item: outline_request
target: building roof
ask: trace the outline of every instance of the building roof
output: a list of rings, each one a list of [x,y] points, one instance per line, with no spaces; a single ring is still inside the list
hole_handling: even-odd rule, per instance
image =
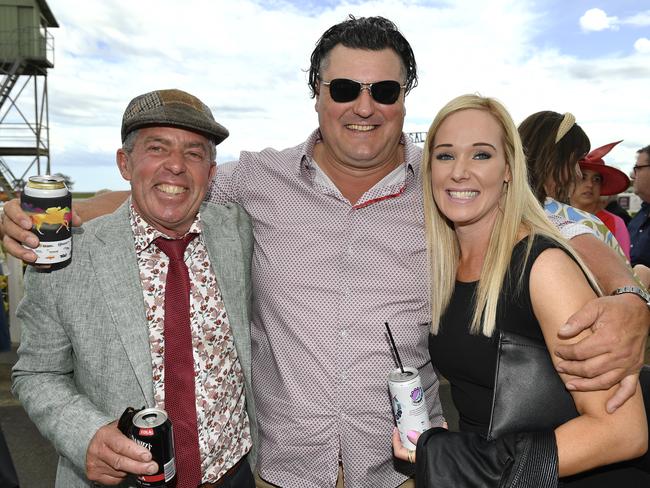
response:
[[[42,15],[46,22],[46,27],[55,28],[60,27],[57,21],[45,0],[37,0]]]

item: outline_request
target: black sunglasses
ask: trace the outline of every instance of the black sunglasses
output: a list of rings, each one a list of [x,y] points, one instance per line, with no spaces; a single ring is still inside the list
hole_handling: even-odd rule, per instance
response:
[[[364,83],[349,79],[339,78],[328,82],[321,79],[322,84],[329,87],[331,98],[338,103],[346,103],[355,100],[360,94],[362,89],[368,89],[372,97],[376,102],[389,105],[395,103],[399,97],[401,90],[407,87],[404,85],[400,85],[398,81],[388,80],[370,83]]]

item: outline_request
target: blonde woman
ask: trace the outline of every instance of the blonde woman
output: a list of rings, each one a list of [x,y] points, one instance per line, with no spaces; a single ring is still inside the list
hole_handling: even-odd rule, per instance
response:
[[[647,450],[647,424],[639,387],[633,398],[613,414],[605,412],[608,391],[571,393],[579,416],[545,432],[508,434],[490,442],[486,439],[491,419],[498,332],[504,329],[539,341],[552,351],[562,343],[557,333],[568,317],[596,295],[594,279],[548,219],[528,185],[526,164],[518,132],[507,110],[496,100],[467,94],[451,101],[438,113],[429,130],[423,160],[423,180],[427,239],[430,253],[432,301],[432,329],[429,346],[433,363],[451,383],[453,400],[459,412],[461,433],[451,433],[439,428],[428,431],[418,440],[417,457],[418,486],[452,487],[487,486],[557,486],[558,479],[642,455]],[[406,460],[415,456],[401,446],[398,435],[393,435],[393,446],[396,457]],[[633,483],[649,478],[626,471],[615,479]],[[579,479],[580,486],[600,486],[597,479]],[[525,402],[526,398],[512,398],[511,404]]]

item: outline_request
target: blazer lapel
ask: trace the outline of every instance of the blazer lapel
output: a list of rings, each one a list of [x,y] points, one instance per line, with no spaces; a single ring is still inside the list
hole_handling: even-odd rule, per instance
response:
[[[231,234],[235,231],[235,224],[227,214],[217,205],[204,205],[201,209],[202,229],[204,239],[217,280],[226,308],[237,352],[246,377],[250,379],[250,325],[247,319],[247,308],[246,284],[250,278],[244,274],[242,250],[238,236]]]
[[[129,200],[96,229],[98,248],[91,255],[92,264],[98,279],[99,286],[108,303],[112,320],[143,394],[149,406],[154,406],[151,357],[149,345],[149,337],[144,308],[143,296],[133,236],[129,220]]]

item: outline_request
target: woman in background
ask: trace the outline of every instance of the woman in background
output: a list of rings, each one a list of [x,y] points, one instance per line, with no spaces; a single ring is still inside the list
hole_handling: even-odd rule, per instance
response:
[[[576,229],[585,226],[598,238],[614,249],[621,256],[625,258],[625,254],[614,236],[603,222],[593,215],[569,205],[569,198],[576,184],[579,174],[579,160],[585,157],[590,149],[590,141],[583,129],[575,122],[575,117],[570,113],[561,114],[553,111],[540,111],[529,116],[519,126],[519,132],[526,156],[530,185],[538,201],[542,204],[549,215],[556,215],[577,225],[563,227],[561,231],[565,238],[572,238]]]
[[[612,233],[621,247],[629,262],[630,256],[630,237],[625,223],[623,219],[605,210],[600,196],[616,195],[626,190],[630,184],[629,178],[621,170],[605,164],[603,157],[610,152],[612,148],[623,141],[617,141],[593,150],[584,158],[579,161],[581,175],[570,198],[571,205],[581,210],[596,215],[608,228]]]

